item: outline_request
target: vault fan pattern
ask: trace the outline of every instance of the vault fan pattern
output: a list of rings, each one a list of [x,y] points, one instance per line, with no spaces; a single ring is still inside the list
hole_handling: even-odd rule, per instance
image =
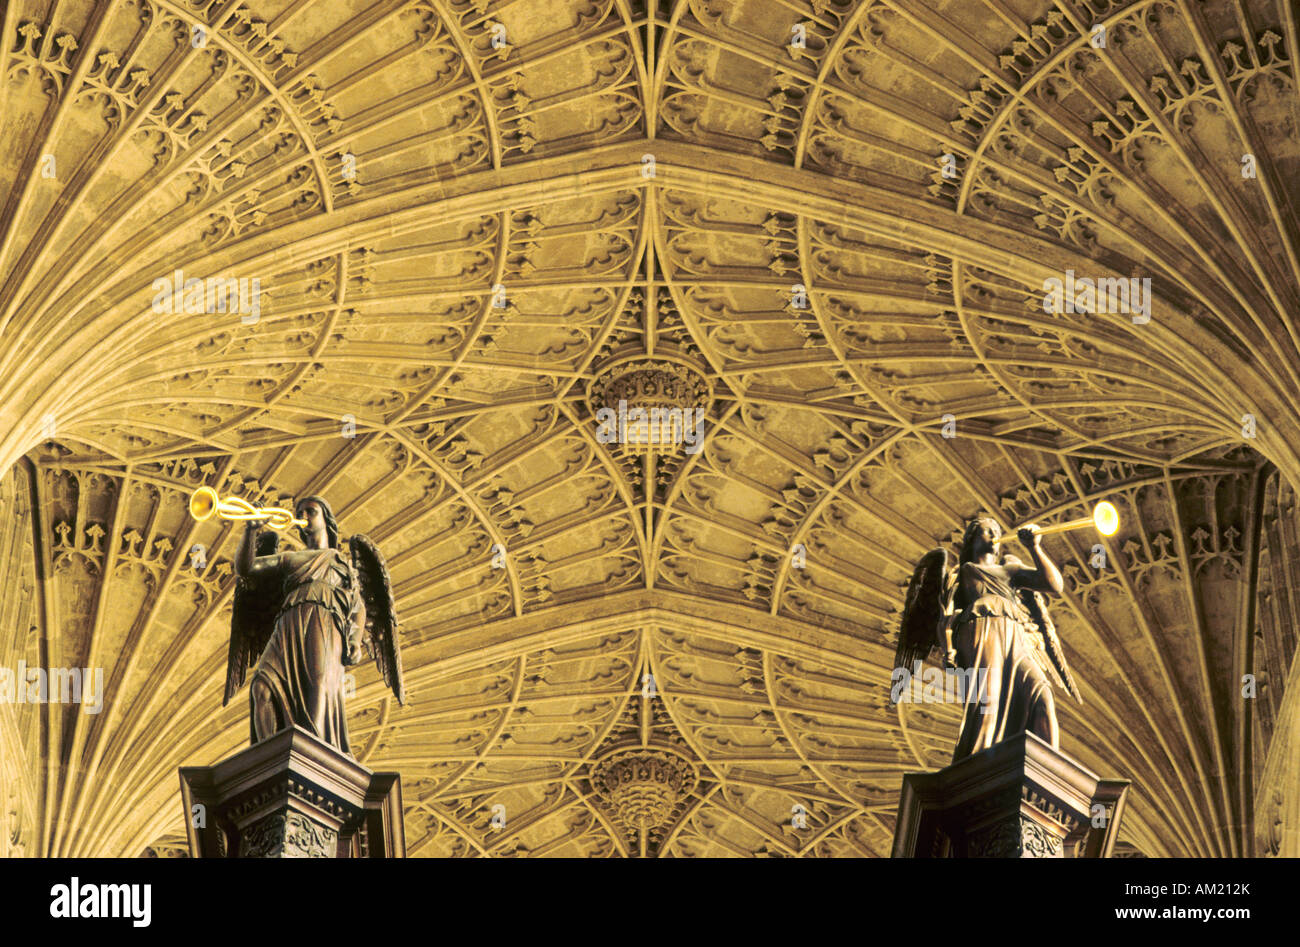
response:
[[[345,529],[382,543],[395,584],[410,702],[399,708],[367,668],[348,710],[358,760],[402,773],[413,855],[888,855],[901,773],[947,763],[959,722],[952,707],[887,702],[901,590],[916,559],[982,508],[1009,526],[1068,520],[1109,498],[1122,514],[1103,566],[1078,532],[1046,540],[1068,583],[1055,617],[1087,707],[1062,706],[1063,749],[1094,770],[1134,780],[1123,849],[1147,855],[1300,854],[1300,688],[1291,688],[1300,600],[1294,484],[1300,483],[1300,240],[1296,6],[1281,0],[781,0],[11,0],[0,24],[0,577],[0,663],[105,668],[105,709],[0,704],[1,844],[13,855],[164,855],[177,851],[177,766],[214,763],[247,740],[245,696],[220,708],[237,532],[187,517],[188,494],[203,482],[259,504],[323,493]],[[597,438],[596,410],[636,384],[619,365],[676,376],[659,394],[706,412],[701,450],[622,450]],[[1065,274],[1151,279],[1152,317],[1044,311],[1043,280]],[[157,306],[157,279],[256,279],[258,315]]]

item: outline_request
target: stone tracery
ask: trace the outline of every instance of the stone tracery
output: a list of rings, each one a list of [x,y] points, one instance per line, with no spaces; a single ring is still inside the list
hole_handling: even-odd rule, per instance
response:
[[[28,852],[135,854],[171,832],[174,766],[235,747],[240,721],[216,708],[219,638],[229,600],[229,534],[185,521],[181,497],[199,481],[256,499],[326,491],[353,525],[386,542],[424,693],[400,711],[363,678],[356,740],[374,764],[413,769],[408,838],[427,853],[634,853],[582,780],[652,672],[661,690],[655,726],[678,733],[702,773],[690,805],[660,841],[662,854],[886,853],[898,773],[941,759],[956,727],[941,708],[884,709],[885,658],[909,560],[981,506],[1013,523],[1069,517],[1094,497],[1118,497],[1132,526],[1107,545],[1112,569],[1093,569],[1086,544],[1059,537],[1070,604],[1060,626],[1090,703],[1106,707],[1115,726],[1094,732],[1066,716],[1067,751],[1124,768],[1140,788],[1130,841],[1147,854],[1230,854],[1252,844],[1251,808],[1293,771],[1274,748],[1296,645],[1287,634],[1289,485],[1300,479],[1297,333],[1295,11],[1272,3],[1073,2],[957,19],[952,3],[798,2],[774,18],[757,4],[595,2],[554,5],[395,0],[363,4],[348,22],[322,4],[116,1],[8,5],[2,27],[4,231],[0,239],[0,468],[7,469],[1,570],[31,592],[0,610],[5,656],[103,662],[111,701],[102,716],[39,718],[0,707],[7,759],[27,760],[7,823]],[[705,450],[648,468],[598,442],[587,390],[609,359],[669,351],[697,365],[713,390]],[[150,282],[175,270],[260,277],[267,296],[259,323],[150,312]],[[1156,318],[1043,313],[1041,279],[1067,270],[1154,278]],[[1235,682],[1254,669],[1268,680],[1267,710],[1234,700]],[[44,770],[50,753],[77,761],[65,789]],[[103,786],[131,788],[133,819],[112,811]],[[282,472],[307,462],[322,471],[311,483],[282,482]],[[793,804],[807,805],[812,830],[789,831]],[[496,799],[512,813],[500,832],[488,823]],[[1107,25],[1108,47],[1089,45],[1092,23]],[[1258,438],[1239,436],[1245,413],[1259,418]]]

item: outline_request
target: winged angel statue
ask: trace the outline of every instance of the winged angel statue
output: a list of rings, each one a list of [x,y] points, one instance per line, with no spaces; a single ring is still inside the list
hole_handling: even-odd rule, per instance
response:
[[[944,666],[964,673],[966,707],[953,763],[1028,730],[1059,749],[1059,734],[1051,680],[1082,703],[1046,606],[1045,593],[1062,594],[1061,573],[1042,550],[1037,527],[1031,524],[1018,530],[1018,539],[1031,552],[1033,567],[1001,552],[1001,528],[995,520],[981,514],[967,524],[955,568],[948,551],[939,547],[923,557],[910,582],[905,601],[895,665],[909,675],[937,646],[944,655]]]
[[[305,549],[279,552],[279,535],[270,531],[258,535],[257,524],[249,520],[236,562],[237,578],[223,707],[243,684],[250,666],[251,744],[257,743],[295,724],[351,756],[344,705],[344,667],[360,663],[363,646],[375,659],[385,683],[391,687],[399,703],[405,703],[394,600],[385,560],[366,535],[350,536],[344,552],[333,513],[325,500],[315,495],[298,501],[293,514],[307,522],[299,530]]]

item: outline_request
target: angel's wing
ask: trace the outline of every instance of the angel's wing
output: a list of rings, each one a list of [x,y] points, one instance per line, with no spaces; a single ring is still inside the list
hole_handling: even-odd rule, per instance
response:
[[[385,683],[389,685],[400,704],[406,703],[399,646],[397,639],[397,621],[390,579],[385,561],[377,548],[366,536],[358,534],[349,538],[352,562],[357,574],[366,612],[367,647],[375,659]]]
[[[237,576],[232,609],[231,633],[225,690],[222,705],[226,705],[238,689],[244,684],[247,672],[261,656],[273,632],[280,592],[280,578],[276,575],[264,575],[246,578]],[[264,531],[257,537],[256,556],[274,555],[278,551],[279,535],[273,531]]]
[[[909,584],[902,614],[900,633],[895,659],[895,668],[912,669],[914,662],[925,660],[938,642],[937,632],[945,616],[949,591],[950,554],[944,548],[937,548],[926,554],[916,568]]]
[[[1022,588],[1019,592],[1022,602],[1042,636],[1049,665],[1051,675],[1059,686],[1082,704],[1082,698],[1069,668],[1053,621],[1048,610],[1046,600],[1040,592]]]

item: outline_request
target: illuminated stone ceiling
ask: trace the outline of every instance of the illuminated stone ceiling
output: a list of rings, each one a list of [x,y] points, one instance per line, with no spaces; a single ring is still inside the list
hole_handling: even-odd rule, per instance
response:
[[[0,472],[0,664],[105,667],[105,708],[0,706],[5,792],[0,843],[21,854],[131,855],[172,850],[181,827],[177,766],[212,764],[247,742],[246,698],[220,708],[237,528],[190,520],[185,501],[202,482],[260,503],[321,492],[350,531],[376,539],[394,575],[410,699],[399,708],[368,667],[349,710],[359,760],[401,773],[413,855],[888,855],[901,773],[946,764],[959,722],[951,707],[887,703],[902,586],[919,556],[984,507],[1010,526],[1072,518],[1103,496],[1122,512],[1104,570],[1091,566],[1093,535],[1076,532],[1046,541],[1068,580],[1055,612],[1085,705],[1062,705],[1063,749],[1100,774],[1134,780],[1123,845],[1150,856],[1300,852],[1300,688],[1288,689],[1300,603],[1294,485],[1300,484],[1300,241],[1296,7],[1282,0],[1111,3],[1106,0],[685,0],[648,9],[634,0],[11,0],[0,37]],[[702,451],[633,459],[599,440],[588,390],[604,365],[630,356],[693,367],[711,390]],[[1151,279],[1152,317],[1043,311],[1043,282],[1068,273]],[[176,273],[259,280],[259,318],[158,306],[155,283]],[[654,771],[639,797],[616,791],[619,766]]]

